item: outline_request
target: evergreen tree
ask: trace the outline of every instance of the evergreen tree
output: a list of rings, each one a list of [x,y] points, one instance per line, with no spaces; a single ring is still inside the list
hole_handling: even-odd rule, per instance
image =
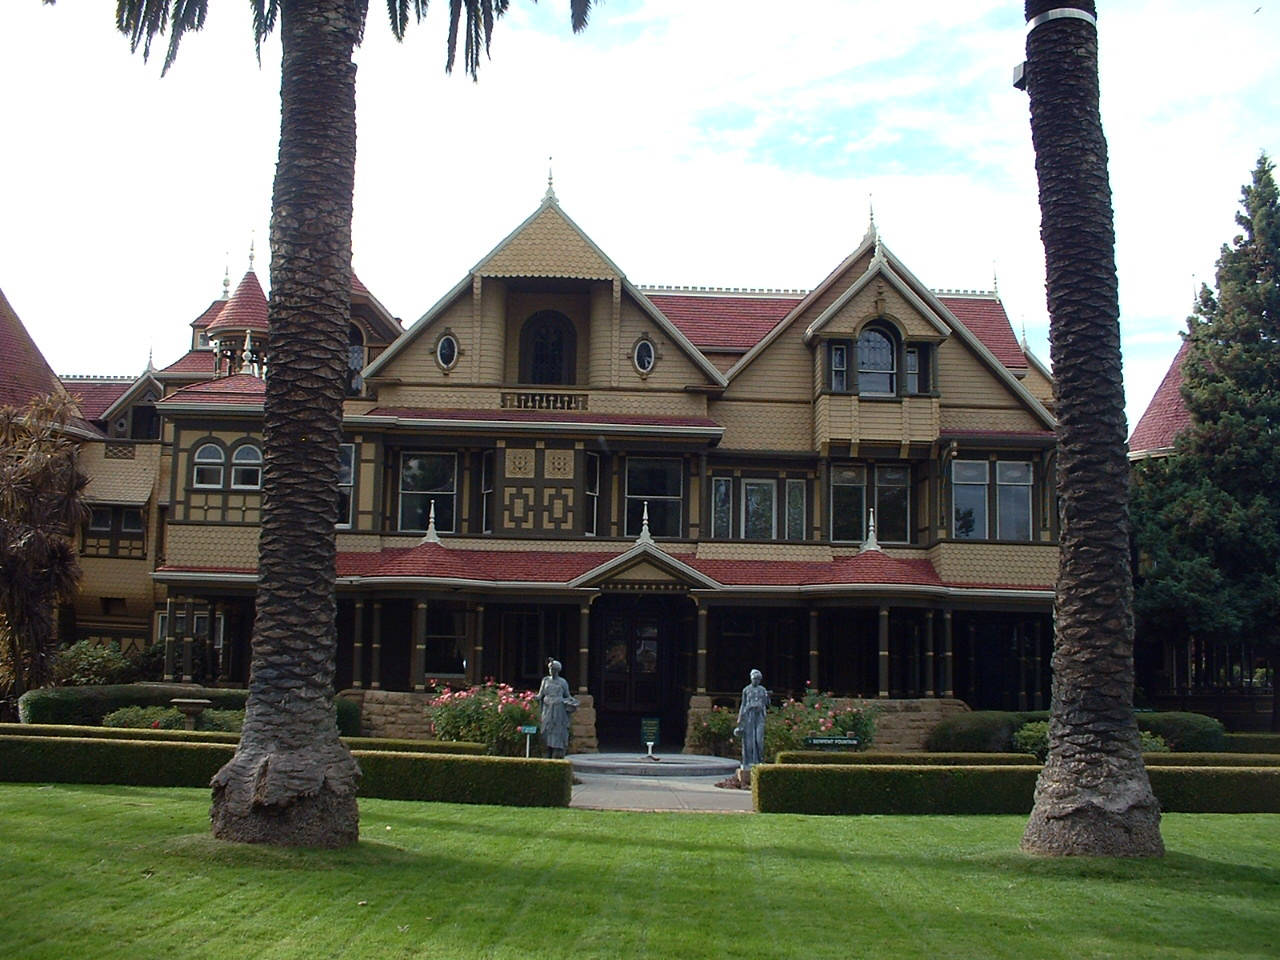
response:
[[[1216,291],[1203,286],[1188,325],[1188,350],[1183,365],[1182,395],[1191,415],[1191,426],[1178,437],[1172,456],[1139,464],[1134,471],[1133,512],[1138,561],[1135,610],[1143,636],[1220,645],[1242,643],[1271,654],[1273,670],[1280,650],[1280,202],[1271,161],[1261,155],[1236,218],[1243,232],[1222,248],[1216,271]]]

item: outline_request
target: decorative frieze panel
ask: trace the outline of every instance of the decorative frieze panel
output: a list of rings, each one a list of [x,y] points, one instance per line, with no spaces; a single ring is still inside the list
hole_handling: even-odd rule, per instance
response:
[[[558,449],[544,451],[544,475],[545,479],[571,480],[574,476],[575,451],[567,449]]]
[[[542,488],[542,507],[541,526],[543,530],[568,531],[572,530],[573,518],[574,488],[570,487],[548,487]]]
[[[505,490],[503,509],[504,526],[510,530],[533,530],[535,526],[537,507],[535,497],[535,488],[531,486],[507,486]]]
[[[505,472],[506,478],[531,479],[535,477],[535,450],[524,448],[507,448],[506,453]]]

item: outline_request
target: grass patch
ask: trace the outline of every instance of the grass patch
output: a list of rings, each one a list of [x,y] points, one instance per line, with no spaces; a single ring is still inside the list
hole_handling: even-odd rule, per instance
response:
[[[342,851],[282,850],[215,843],[207,834],[207,790],[7,783],[0,795],[0,954],[37,960],[93,955],[96,959],[183,958],[488,958],[861,958],[1272,958],[1280,952],[1280,815],[1167,815],[1163,825],[1170,854],[1162,861],[1046,860],[1016,852],[1025,817],[837,817],[645,814],[567,809],[528,809],[362,800],[362,843]]]

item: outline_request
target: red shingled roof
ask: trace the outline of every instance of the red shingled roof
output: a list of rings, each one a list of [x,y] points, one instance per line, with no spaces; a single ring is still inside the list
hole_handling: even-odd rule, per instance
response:
[[[648,298],[694,345],[703,350],[748,349],[756,344],[802,300],[801,295],[768,297],[671,293],[645,293]]]
[[[1191,424],[1191,416],[1180,393],[1182,382],[1182,366],[1189,345],[1184,341],[1129,439],[1130,454],[1151,453],[1172,449],[1176,436]]]
[[[1028,364],[1000,300],[994,296],[949,296],[939,295],[938,298],[956,318],[968,328],[1007,369],[1019,371],[1025,370]]]
[[[370,417],[387,417],[411,420],[473,420],[503,422],[552,422],[568,424],[585,424],[600,423],[642,426],[674,426],[718,428],[722,425],[707,417],[677,417],[629,414],[609,414],[578,411],[515,409],[462,408],[426,408],[378,407],[361,416]]]
[[[221,299],[214,300],[198,317],[189,324],[194,328],[199,329],[207,327],[218,315],[227,303],[227,300]]]
[[[65,377],[61,380],[68,393],[75,398],[84,417],[89,420],[100,419],[107,409],[133,385],[134,380]]]
[[[158,372],[162,374],[178,374],[196,376],[211,377],[214,373],[214,353],[210,350],[192,350],[176,361]]]
[[[943,585],[937,571],[927,559],[902,559],[891,557],[878,550],[870,550],[851,556],[837,558],[831,562],[804,562],[786,561],[689,559],[684,562],[721,583],[740,585],[791,585],[844,584]]]
[[[34,397],[62,392],[60,382],[5,297],[0,290],[0,405],[23,406]]]
[[[214,321],[207,326],[210,336],[225,332],[234,333],[248,330],[257,333],[265,333],[269,330],[267,301],[257,277],[253,271],[248,271]]]
[[[242,404],[261,405],[265,397],[265,381],[248,374],[238,374],[233,376],[204,381],[181,388],[159,402],[158,406],[163,407],[180,404],[206,404],[219,405]]]

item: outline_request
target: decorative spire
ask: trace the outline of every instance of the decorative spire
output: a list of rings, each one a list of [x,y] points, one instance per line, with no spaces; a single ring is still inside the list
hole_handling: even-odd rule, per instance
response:
[[[1020,346],[1024,353],[1028,351],[1028,343],[1025,322],[1024,320],[1021,327],[1022,336]]]
[[[649,544],[654,542],[650,532],[648,510],[648,502],[646,499],[643,503],[642,520],[641,529],[636,542]]]
[[[993,292],[997,298],[999,298],[998,277],[995,261],[993,259]]]
[[[877,540],[877,536],[875,514],[874,507],[869,512],[867,536],[860,548],[859,553],[865,552],[871,550],[880,551],[881,548]]]
[[[872,198],[872,193],[867,193],[869,219],[867,229],[864,235],[863,242],[873,239],[878,240],[878,233],[874,217],[874,210]]]
[[[249,251],[248,266],[248,271],[253,272],[255,268],[254,266],[255,256],[255,238],[251,235],[251,239]]]
[[[245,330],[245,339],[241,357],[242,363],[242,372],[247,372],[252,370],[253,356],[251,331]]]
[[[557,198],[554,189],[553,183],[552,156],[548,156],[548,166],[547,189],[544,198],[544,202],[557,202]]]
[[[420,544],[434,543],[438,545],[441,541],[436,528],[435,515],[435,500],[433,497],[430,502],[427,528],[422,539],[421,538]]]
[[[147,365],[145,373],[153,373],[155,369],[153,362],[153,347],[149,347]]]
[[[222,293],[221,300],[227,300],[230,296],[229,258],[229,252],[227,255],[227,262],[224,268],[224,276],[222,284]]]

